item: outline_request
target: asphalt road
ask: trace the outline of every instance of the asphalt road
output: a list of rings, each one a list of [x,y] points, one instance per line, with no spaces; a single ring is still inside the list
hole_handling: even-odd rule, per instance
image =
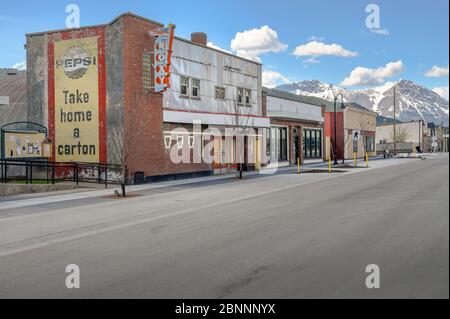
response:
[[[79,206],[76,202],[59,203],[33,214],[28,207],[22,216],[0,219],[0,275],[0,298],[311,298],[449,298],[449,156],[443,156],[435,159],[411,160],[405,164],[364,171],[354,174],[337,174],[330,177],[324,174],[311,174],[303,177],[290,174],[191,188],[186,187],[159,194],[143,194],[126,200],[90,199]],[[65,286],[65,267],[70,264],[78,264],[81,272],[80,289],[69,290]],[[380,267],[380,289],[366,288],[366,267],[371,263]],[[26,233],[28,240],[21,240]]]

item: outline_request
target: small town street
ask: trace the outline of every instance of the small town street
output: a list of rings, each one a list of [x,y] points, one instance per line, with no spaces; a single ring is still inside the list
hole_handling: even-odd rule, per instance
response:
[[[250,176],[241,181],[233,179],[205,179],[196,183],[167,185],[159,188],[135,188],[127,199],[114,198],[111,191],[98,191],[99,196],[89,196],[78,193],[49,196],[47,201],[39,197],[17,198],[0,201],[0,298],[277,298],[449,298],[449,155],[437,155],[425,159],[394,159],[373,161],[369,169],[349,169],[347,173],[297,175],[294,168],[274,175]],[[66,265],[75,264],[80,268],[80,289],[68,290],[65,285]],[[366,288],[366,265],[377,264],[380,269],[380,289]]]

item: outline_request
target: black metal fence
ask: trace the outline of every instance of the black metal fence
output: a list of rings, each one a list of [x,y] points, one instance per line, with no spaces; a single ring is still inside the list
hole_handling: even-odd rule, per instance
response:
[[[41,183],[54,184],[58,182],[73,182],[78,185],[81,183],[93,183],[104,184],[106,188],[110,184],[120,184],[123,180],[123,169],[121,165],[90,163],[68,162],[55,162],[44,160],[34,160],[0,159],[0,183],[16,182],[28,184]]]

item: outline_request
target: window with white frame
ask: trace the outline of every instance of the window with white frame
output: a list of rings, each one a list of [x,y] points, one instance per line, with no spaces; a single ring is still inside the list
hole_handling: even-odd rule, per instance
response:
[[[251,90],[249,89],[245,89],[245,103],[246,105],[250,105],[251,99]]]
[[[180,95],[185,97],[189,95],[189,78],[184,76],[180,76]]]
[[[237,103],[239,104],[243,104],[244,98],[244,89],[242,88],[238,88],[237,91]]]
[[[196,79],[191,79],[191,88],[192,86],[191,97],[194,98],[200,98],[200,80]]]

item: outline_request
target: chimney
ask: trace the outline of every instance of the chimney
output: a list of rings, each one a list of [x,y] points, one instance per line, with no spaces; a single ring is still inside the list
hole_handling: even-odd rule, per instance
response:
[[[195,32],[191,34],[191,42],[199,44],[205,46],[207,45],[207,34],[202,32]]]

